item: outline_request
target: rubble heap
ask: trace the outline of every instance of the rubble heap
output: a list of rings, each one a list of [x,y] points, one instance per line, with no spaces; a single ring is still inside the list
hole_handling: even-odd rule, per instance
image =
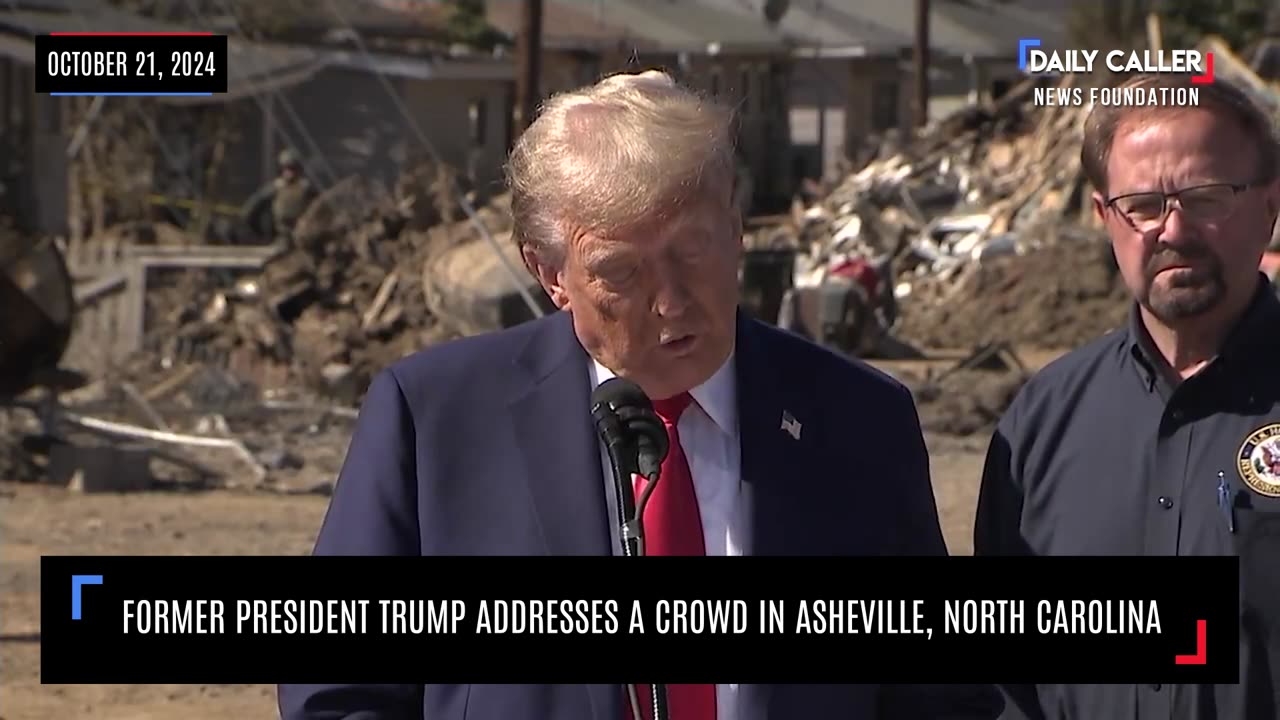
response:
[[[1033,105],[1034,91],[1046,81],[1031,77],[994,103],[969,107],[943,120],[902,147],[887,142],[864,166],[848,175],[810,206],[796,205],[787,224],[765,230],[749,240],[756,247],[793,246],[798,250],[796,285],[819,285],[833,267],[853,256],[888,264],[901,312],[893,336],[921,348],[963,348],[996,340],[1056,347],[1075,344],[1111,328],[1124,300],[1123,289],[1110,264],[1107,244],[1089,216],[1088,184],[1080,168],[1079,151],[1087,108]],[[1069,74],[1057,82],[1065,90],[1079,81]]]
[[[176,272],[150,288],[147,297],[149,319],[147,347],[131,370],[166,368],[185,363],[210,363],[225,367],[263,388],[306,388],[344,404],[357,404],[374,373],[402,356],[458,334],[446,323],[440,323],[427,306],[423,269],[430,258],[455,245],[474,241],[478,233],[469,220],[462,219],[445,183],[428,174],[405,178],[393,192],[361,177],[348,178],[325,191],[300,218],[290,247],[254,273],[195,271]],[[492,234],[508,230],[509,218],[501,196],[476,213]]]
[[[241,486],[292,492],[327,492],[339,468],[359,405],[374,375],[405,355],[453,337],[507,327],[534,310],[536,282],[523,268],[511,235],[509,197],[480,198],[444,166],[425,164],[403,174],[391,190],[362,176],[349,177],[319,194],[296,223],[291,236],[270,245],[210,247],[170,224],[143,222],[118,224],[89,239],[92,250],[122,251],[124,272],[109,264],[105,282],[93,262],[77,273],[80,291],[130,278],[121,300],[144,302],[140,319],[129,302],[112,305],[80,327],[80,347],[63,360],[65,373],[53,373],[14,396],[14,413],[0,407],[0,479],[45,480],[85,492],[137,490],[160,486]],[[142,330],[142,343],[102,349],[121,328]]]
[[[1128,294],[1114,264],[1109,245],[1099,237],[1087,236],[1054,240],[1035,252],[991,259],[976,265],[952,281],[929,276],[917,280],[895,332],[921,346],[933,348],[963,348],[997,341],[1053,349],[1077,347],[1124,323],[1128,305]]]
[[[1085,184],[1078,157],[1086,111],[1078,107],[1039,107],[1032,105],[1033,93],[1044,81],[1030,78],[993,104],[969,107],[949,117],[907,147],[897,151],[891,146],[840,185],[827,202],[842,205],[865,199],[880,208],[898,206],[906,216],[890,218],[916,232],[928,231],[935,220],[960,214],[981,214],[985,218],[975,226],[987,239],[1038,224],[1068,218],[1082,209],[1082,194]],[[1067,75],[1058,86],[1065,90],[1076,81]],[[941,245],[935,250],[954,253],[963,249]],[[969,242],[964,249],[971,249],[978,243]]]

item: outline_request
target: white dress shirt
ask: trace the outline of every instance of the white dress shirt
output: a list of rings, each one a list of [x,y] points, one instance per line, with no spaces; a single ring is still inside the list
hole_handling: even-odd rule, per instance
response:
[[[701,519],[706,555],[711,556],[741,556],[747,554],[748,524],[740,502],[740,448],[734,355],[732,354],[709,380],[689,391],[694,401],[682,414],[677,424],[679,440],[689,464]],[[617,516],[617,499],[607,450],[601,441],[600,451],[614,552],[621,555],[620,531],[614,520]],[[717,720],[742,720],[738,707],[739,684],[716,686]],[[615,375],[611,370],[594,361],[590,365],[591,390]]]

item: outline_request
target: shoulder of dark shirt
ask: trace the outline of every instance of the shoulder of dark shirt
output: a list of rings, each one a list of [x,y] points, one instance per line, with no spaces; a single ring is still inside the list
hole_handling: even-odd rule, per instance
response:
[[[1114,370],[1123,359],[1122,354],[1128,351],[1128,330],[1122,326],[1058,357],[1033,374],[1019,390],[1001,419],[999,429],[1006,434],[1039,426],[1047,413],[1060,413],[1066,405],[1061,403],[1069,402],[1103,369]]]

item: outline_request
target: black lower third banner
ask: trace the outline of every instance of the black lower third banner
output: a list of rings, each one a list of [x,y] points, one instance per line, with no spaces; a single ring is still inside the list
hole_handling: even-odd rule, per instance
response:
[[[149,557],[42,557],[41,679],[49,683],[625,683],[659,675],[668,683],[988,683],[1238,683],[1240,634],[1239,572],[1236,558],[863,558]]]

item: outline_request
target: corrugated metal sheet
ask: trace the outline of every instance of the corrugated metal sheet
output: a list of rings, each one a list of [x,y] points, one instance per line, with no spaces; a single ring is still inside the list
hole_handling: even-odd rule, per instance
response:
[[[992,44],[992,55],[1016,57],[1018,39],[1032,37],[1041,39],[1045,47],[1060,47],[1066,44],[1066,11],[1061,4],[1056,8],[1050,0],[1035,0],[1019,2],[993,2],[980,0],[969,2],[939,2],[932,5],[938,14],[967,31],[986,38]]]
[[[848,57],[893,55],[901,47],[912,44],[912,36],[869,21],[847,11],[842,4],[823,0],[793,0],[778,24],[778,29],[795,48],[798,55]],[[695,0],[701,4],[718,7],[726,11],[748,16],[755,22],[764,24],[763,3],[759,0]]]
[[[607,21],[603,15],[595,12],[594,7],[582,7],[577,4],[551,1],[543,5],[543,46],[550,49],[583,49],[616,46],[620,40],[629,39],[633,35],[628,28]],[[495,0],[486,4],[486,17],[488,22],[498,30],[513,38],[519,33],[521,18],[521,4],[510,0]]]
[[[417,80],[456,80],[515,81],[515,66],[509,59],[497,59],[486,57],[469,58],[465,57],[432,59],[425,59],[376,53],[365,54],[357,51],[336,50],[323,52],[326,65],[336,66]]]
[[[589,49],[619,47],[650,51],[705,53],[709,47],[717,46],[721,52],[784,52],[788,46],[785,36],[761,21],[743,14],[688,0],[546,0],[544,8],[544,45],[549,48],[566,49]],[[518,32],[520,19],[519,2],[496,2],[489,5],[488,16],[491,23],[512,37]]]
[[[75,10],[85,11],[103,7],[101,0],[5,0],[3,7],[8,10],[19,11],[65,12]]]
[[[958,56],[970,55],[983,58],[1016,56],[1016,42],[1012,48],[989,34],[966,27],[940,9],[946,2],[932,2],[929,31],[930,48],[933,52],[944,53]],[[915,3],[896,1],[862,2],[858,0],[828,0],[823,4],[828,8],[823,14],[833,16],[842,15],[886,29],[898,37],[907,39],[900,47],[910,47],[914,45]]]
[[[782,34],[759,19],[688,1],[674,2],[667,0],[615,0],[604,4],[606,14],[616,15],[615,23],[622,24],[642,34],[680,49],[705,49],[709,43],[718,44],[722,51],[780,51],[787,47],[786,39]],[[592,5],[593,0],[558,0]]]
[[[901,0],[792,0],[778,28],[799,48],[799,54],[850,54],[850,50],[861,50],[864,55],[886,55],[914,46],[915,4]],[[938,0],[931,3],[930,44],[935,51],[958,56],[969,55],[980,58],[1014,57],[1020,37],[1040,37],[1048,44],[1060,44],[1064,30],[1065,0]],[[762,0],[695,0],[700,4],[716,6],[723,10],[749,15],[763,23]]]

